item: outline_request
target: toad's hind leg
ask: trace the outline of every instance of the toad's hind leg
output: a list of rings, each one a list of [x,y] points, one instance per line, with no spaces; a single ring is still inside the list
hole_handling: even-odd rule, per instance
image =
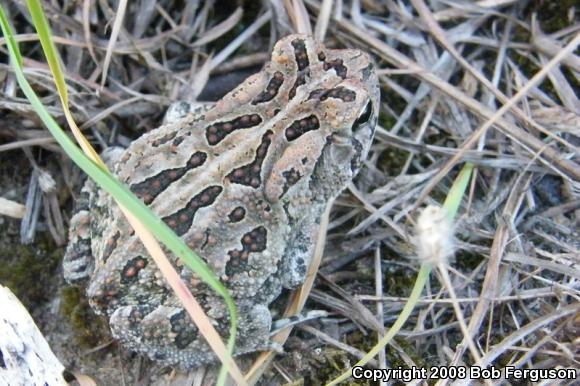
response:
[[[181,365],[185,367],[192,367],[197,364],[212,362],[213,357],[208,347],[200,348],[198,339],[199,333],[197,327],[190,321],[189,317],[183,309],[178,307],[160,305],[154,308],[149,305],[131,305],[119,307],[111,314],[109,323],[114,337],[122,341],[127,348],[145,354],[153,360],[159,361],[169,365]]]
[[[94,186],[93,181],[87,181],[83,188],[75,206],[75,214],[71,219],[69,230],[69,242],[63,260],[63,266],[65,279],[70,283],[77,283],[89,278],[94,269],[94,259],[92,259],[90,229],[90,207],[91,185]]]
[[[315,212],[315,215],[304,220],[296,233],[291,238],[288,242],[281,260],[280,276],[283,288],[293,289],[302,284],[303,284],[313,256],[320,226],[318,222],[320,214]]]
[[[93,209],[94,205],[95,196],[98,192],[98,187],[90,178],[85,181],[79,197],[75,205],[74,214],[71,220],[69,231],[69,242],[63,260],[64,277],[70,283],[79,283],[84,282],[93,274],[95,263],[91,247],[93,232],[95,221],[99,222]],[[111,169],[117,163],[125,149],[118,147],[110,147],[103,152],[101,156],[106,165]]]
[[[111,314],[109,321],[114,337],[122,341],[127,348],[148,355],[151,359],[173,366],[177,365],[183,368],[191,368],[217,361],[217,358],[184,309],[180,307],[158,305],[155,309],[149,305],[131,305],[120,307]],[[247,309],[243,307],[239,309],[239,321],[238,338],[236,342],[235,355],[260,350],[270,349],[272,346],[269,340],[271,324],[271,316],[267,307],[263,305],[254,305]],[[227,334],[228,328],[223,319],[217,319],[216,326],[222,337]]]

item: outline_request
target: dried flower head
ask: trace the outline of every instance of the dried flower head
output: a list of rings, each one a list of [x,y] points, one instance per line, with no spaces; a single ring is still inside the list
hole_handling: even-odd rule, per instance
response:
[[[416,235],[413,239],[417,253],[417,257],[423,262],[429,263],[433,265],[442,264],[447,264],[448,260],[454,253],[453,227],[448,217],[446,209],[437,206],[429,205],[421,213],[417,221],[416,230]]]
[[[41,189],[44,193],[52,193],[56,191],[56,183],[50,173],[42,169],[38,168],[38,179],[39,185]]]

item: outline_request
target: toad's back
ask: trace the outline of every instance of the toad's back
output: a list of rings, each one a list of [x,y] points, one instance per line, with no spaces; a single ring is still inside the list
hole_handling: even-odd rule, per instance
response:
[[[304,35],[291,35],[276,43],[271,60],[261,72],[249,78],[204,114],[190,115],[179,121],[161,127],[137,139],[123,152],[114,157],[114,173],[195,251],[204,259],[236,299],[242,317],[236,353],[267,348],[271,318],[267,306],[280,292],[282,287],[290,288],[301,283],[314,245],[318,219],[328,200],[338,195],[357,172],[370,147],[378,109],[378,85],[375,72],[366,55],[357,50],[328,50]],[[84,189],[87,202],[71,223],[71,240],[65,258],[65,269],[68,280],[90,279],[87,294],[95,310],[109,315],[113,334],[131,348],[168,363],[191,367],[215,359],[211,353],[128,224],[111,198],[88,182]],[[188,269],[174,260],[179,272],[221,332],[228,331],[227,315],[223,302]]]

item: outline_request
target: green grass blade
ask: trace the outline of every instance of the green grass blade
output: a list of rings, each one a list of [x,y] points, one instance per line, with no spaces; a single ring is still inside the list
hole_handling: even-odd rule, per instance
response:
[[[466,163],[456,178],[446,198],[443,206],[447,211],[448,218],[452,221],[456,215],[468,184],[474,167],[472,163]]]
[[[327,384],[327,386],[333,386],[346,380],[351,377],[353,368],[357,366],[363,366],[367,363],[381,351],[400,330],[404,325],[418,301],[430,275],[433,266],[428,262],[423,262],[421,266],[414,286],[407,302],[396,320],[389,330],[367,354],[351,368]],[[450,222],[454,219],[466,190],[473,168],[473,164],[467,163],[462,169],[455,180],[446,198],[444,206]]]
[[[54,81],[58,89],[64,106],[68,106],[68,95],[66,91],[66,85],[63,73],[60,70],[59,57],[56,48],[52,39],[48,22],[38,0],[37,1],[27,0],[27,5],[39,37],[40,42],[48,64],[53,75]]]
[[[391,340],[400,330],[404,325],[414,308],[419,299],[427,281],[432,268],[429,264],[423,264],[420,269],[414,286],[407,302],[396,320],[389,330],[369,352],[350,369],[344,372],[338,377],[331,381],[325,386],[334,386],[346,380],[352,376],[352,371],[354,367],[363,366],[376,356]]]

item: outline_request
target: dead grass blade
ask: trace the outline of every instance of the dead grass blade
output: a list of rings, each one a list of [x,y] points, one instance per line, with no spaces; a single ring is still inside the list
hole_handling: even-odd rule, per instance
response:
[[[270,20],[271,16],[271,11],[267,11],[253,22],[250,26],[239,35],[231,42],[219,53],[215,56],[211,62],[210,68],[212,69],[216,67],[223,62],[244,42],[252,35],[257,31],[266,23]]]
[[[305,34],[312,35],[312,30],[309,18],[308,13],[302,0],[284,0],[284,4],[289,17],[293,25],[296,32]]]
[[[468,149],[474,146],[480,136],[505,114],[511,107],[528,93],[530,89],[540,82],[547,74],[550,70],[560,62],[562,58],[575,50],[580,41],[580,34],[578,34],[567,46],[544,67],[504,105],[494,114],[467,139],[461,147],[461,149]],[[418,200],[418,204],[423,200],[440,180],[446,175],[461,158],[462,153],[458,153],[449,160],[445,165],[423,190]],[[570,175],[580,181],[580,167],[574,168],[567,162],[561,162],[560,166],[565,166],[564,170],[573,173]],[[548,149],[555,152],[546,145],[543,145],[538,151],[538,158],[541,158],[541,153],[547,153]],[[565,161],[558,157],[557,161]]]
[[[323,41],[326,34],[331,15],[333,5],[334,1],[332,0],[323,0],[320,11],[317,18],[314,33],[314,37],[319,41]]]
[[[457,347],[450,365],[457,365],[465,349],[467,340],[472,338],[481,325],[495,295],[496,288],[500,265],[506,246],[510,237],[510,229],[520,206],[524,198],[525,192],[528,188],[531,178],[529,175],[522,175],[516,182],[511,192],[503,211],[504,222],[499,225],[494,236],[487,268],[480,295],[480,299],[473,313],[463,340]]]
[[[508,336],[484,355],[482,359],[482,365],[487,366],[500,355],[518,342],[536,331],[561,318],[577,316],[580,311],[580,304],[576,303],[558,309],[549,314],[537,319],[518,329]]]
[[[83,0],[82,7],[82,16],[83,34],[84,40],[88,50],[89,54],[97,66],[99,65],[98,58],[97,60],[92,42],[90,27],[90,12],[92,1],[90,0]]]
[[[192,47],[196,47],[204,45],[208,43],[217,39],[223,35],[228,32],[239,23],[243,15],[243,9],[239,6],[229,17],[222,22],[216,25],[210,29],[205,31],[193,44],[192,42]]]
[[[0,215],[3,215],[19,219],[23,218],[26,212],[26,207],[23,205],[7,199],[0,197]]]
[[[538,23],[536,15],[533,15],[531,23],[532,32],[531,41],[532,45],[539,51],[550,57],[556,56],[564,48],[551,38],[543,33]],[[562,64],[569,67],[580,75],[580,58],[574,52],[561,60]]]
[[[114,48],[118,38],[120,32],[127,7],[127,0],[120,0],[116,11],[110,38],[107,47],[105,58],[103,64],[103,68],[101,80],[101,88],[103,88],[106,81],[108,70],[112,56]]]

